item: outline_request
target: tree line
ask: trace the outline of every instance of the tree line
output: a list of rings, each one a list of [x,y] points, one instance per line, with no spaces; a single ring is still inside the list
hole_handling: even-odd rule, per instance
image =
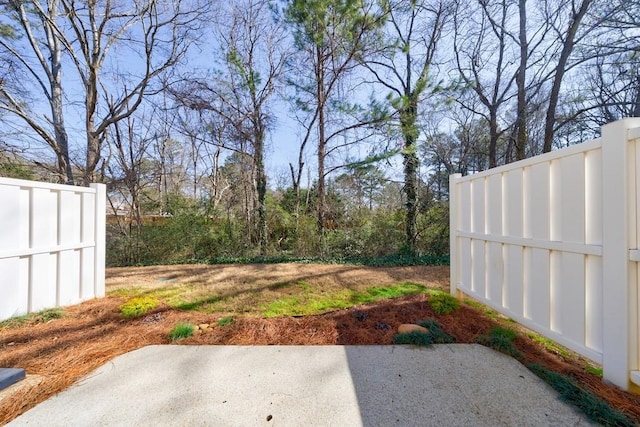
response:
[[[371,256],[395,253],[447,253],[447,176],[475,172],[594,138],[603,124],[640,113],[639,0],[235,0],[223,2],[151,0],[132,2],[128,0],[1,0],[0,31],[0,175],[40,179],[72,184],[107,183],[112,214],[110,241],[114,263],[152,262],[172,253],[175,259],[238,255]],[[267,170],[274,134],[285,121],[294,128],[285,149],[296,154],[286,170]]]

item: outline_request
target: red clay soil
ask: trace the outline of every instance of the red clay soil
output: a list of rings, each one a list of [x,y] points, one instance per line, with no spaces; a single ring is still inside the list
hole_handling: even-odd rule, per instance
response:
[[[472,343],[478,337],[498,325],[497,321],[464,304],[455,314],[440,316],[435,314],[427,303],[428,295],[419,295],[313,316],[268,319],[258,318],[240,318],[225,326],[217,326],[218,316],[195,314],[162,307],[141,318],[124,320],[118,310],[122,298],[112,296],[68,308],[65,317],[44,323],[27,325],[14,329],[0,328],[0,366],[17,366],[25,368],[27,373],[43,376],[43,382],[36,387],[17,392],[1,401],[0,424],[4,424],[30,408],[66,388],[82,377],[114,357],[147,345],[158,344],[170,344],[168,333],[177,322],[186,321],[195,324],[211,324],[207,330],[179,342],[185,345],[385,345],[392,343],[398,326],[403,323],[414,323],[429,318],[436,319],[447,333],[454,336],[459,343]],[[528,363],[540,363],[557,372],[569,375],[585,388],[595,393],[634,419],[640,422],[640,398],[603,383],[599,377],[585,372],[585,362],[578,358],[565,359],[522,335],[515,342]]]

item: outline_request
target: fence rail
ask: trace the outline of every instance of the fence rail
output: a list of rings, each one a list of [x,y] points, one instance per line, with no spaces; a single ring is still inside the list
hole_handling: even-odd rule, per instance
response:
[[[4,178],[0,179],[0,320],[48,308],[73,304],[92,298],[104,296],[105,236],[105,185],[92,183],[91,188],[61,185]]]
[[[640,225],[640,146],[640,119],[626,119],[602,127],[602,138],[465,177],[453,174],[450,179],[451,279],[451,294],[464,293],[473,297],[530,328],[603,365],[604,379],[628,390],[640,391],[640,354],[638,334],[640,330],[638,287],[640,252],[638,245]]]

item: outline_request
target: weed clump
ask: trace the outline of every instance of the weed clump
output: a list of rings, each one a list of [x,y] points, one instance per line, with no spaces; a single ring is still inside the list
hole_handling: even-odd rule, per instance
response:
[[[450,314],[454,312],[459,309],[460,305],[459,301],[454,297],[448,294],[444,293],[439,293],[430,297],[428,302],[431,307],[435,313],[439,315]]]
[[[491,348],[520,360],[522,356],[519,350],[514,346],[514,341],[517,335],[515,332],[509,329],[498,327],[492,329],[485,335],[477,337],[475,341],[480,344]]]
[[[169,332],[168,336],[171,342],[176,341],[192,336],[194,332],[195,328],[192,324],[188,323],[179,323]]]
[[[577,407],[591,420],[605,426],[633,426],[636,424],[632,420],[623,413],[615,409],[592,393],[580,387],[570,378],[552,371],[540,364],[530,364],[526,367],[543,380],[558,392],[563,400]]]
[[[122,315],[126,318],[134,318],[143,315],[157,307],[160,302],[155,298],[147,296],[141,297],[133,298],[120,306],[120,311]]]
[[[594,394],[580,387],[570,377],[555,372],[540,364],[527,364],[527,368],[557,391],[562,400],[579,408],[590,420],[606,426],[635,426],[634,422],[623,413],[613,408],[606,402]],[[517,335],[513,330],[497,327],[477,338],[476,342],[494,349],[522,361],[523,357],[519,350],[515,347],[514,342]]]
[[[0,329],[5,328],[10,329],[17,328],[29,323],[46,323],[52,320],[64,317],[65,313],[61,308],[54,308],[50,309],[46,309],[41,311],[20,316],[13,317],[0,322]]]
[[[441,325],[436,321],[432,319],[425,319],[424,321],[418,322],[418,325],[428,329],[428,333],[417,332],[417,331],[406,333],[397,334],[394,339],[394,344],[404,344],[429,347],[433,344],[440,344],[453,343],[455,342],[455,338],[443,331]]]
[[[235,321],[233,317],[225,317],[220,319],[216,322],[217,326],[221,327],[234,323],[234,321]]]

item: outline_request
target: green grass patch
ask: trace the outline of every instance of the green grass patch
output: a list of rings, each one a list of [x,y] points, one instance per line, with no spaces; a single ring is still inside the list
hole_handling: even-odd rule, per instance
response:
[[[169,304],[174,308],[181,310],[190,311],[197,311],[202,309],[209,305],[217,303],[223,300],[225,297],[218,295],[212,295],[210,296],[190,301],[183,300],[179,302],[176,302]]]
[[[183,309],[189,309],[182,306],[187,307],[193,306],[197,308],[198,304],[191,300],[196,289],[196,286],[191,284],[184,285],[151,289],[138,287],[120,289],[109,292],[110,295],[116,295],[131,299],[131,301],[144,299],[151,300],[155,300],[157,304],[161,301],[174,308]],[[128,317],[123,313],[124,317]]]
[[[114,295],[121,296],[125,298],[143,297],[146,296],[160,300],[171,306],[177,305],[186,301],[185,296],[194,291],[195,287],[190,284],[188,285],[184,285],[151,289],[139,287],[126,288],[110,291],[108,295]]]
[[[113,296],[120,296],[126,298],[136,296],[141,294],[145,292],[144,288],[138,287],[129,287],[125,288],[122,288],[113,290],[109,290],[106,295]]]
[[[592,366],[594,365],[587,364],[585,367],[585,371],[588,373],[602,377],[603,373],[603,371],[602,367]]]
[[[549,351],[556,354],[568,359],[570,355],[568,350],[549,338],[545,337],[534,332],[526,332],[527,337],[540,344],[544,347]]]
[[[195,328],[193,324],[187,323],[179,323],[169,332],[168,336],[171,342],[176,341],[189,337],[193,335]]]
[[[233,317],[223,317],[216,322],[217,326],[222,327],[232,324],[235,321]]]
[[[414,332],[398,334],[394,338],[394,344],[399,344],[421,346],[429,347],[433,344],[438,344],[455,343],[455,338],[443,331],[441,325],[436,321],[432,319],[426,319],[418,323],[418,325],[427,328],[429,332],[427,333],[423,333],[415,331]]]
[[[552,371],[539,364],[531,364],[526,367],[560,393],[561,399],[577,407],[592,421],[605,426],[627,426],[631,427],[636,425],[632,420],[623,413],[617,410],[595,395],[579,386],[570,378]]]
[[[297,283],[297,286],[304,292],[310,292],[312,291],[312,287],[307,283],[303,281],[301,281]]]
[[[280,282],[246,288],[236,287],[231,289],[219,290],[212,289],[208,286],[202,286],[193,282],[187,285],[174,286],[170,288],[163,288],[146,291],[145,295],[157,298],[169,306],[179,310],[234,315],[244,313],[255,315],[262,314],[258,309],[261,302],[272,297],[273,292],[286,288],[295,289],[295,283],[287,282]],[[301,281],[299,285],[303,291],[310,286]]]
[[[497,311],[492,309],[489,307],[477,301],[471,299],[465,298],[464,300],[465,304],[466,304],[474,309],[483,313],[492,319],[501,322],[505,322],[513,324],[517,324],[516,321],[503,315]]]
[[[495,327],[489,331],[486,335],[479,336],[475,341],[478,343],[489,347],[520,360],[522,356],[519,350],[514,346],[514,341],[518,334],[512,330],[499,327]]]
[[[442,294],[435,295],[430,298],[428,302],[431,307],[435,313],[439,315],[450,314],[458,310],[460,306],[459,301],[454,297],[449,294],[441,293]]]
[[[123,304],[119,307],[121,314],[126,318],[134,318],[142,315],[154,309],[159,305],[159,301],[155,297],[147,296],[133,298]]]
[[[64,317],[65,313],[62,308],[54,308],[50,309],[47,309],[40,311],[10,318],[0,322],[0,329],[4,328],[11,329],[20,327],[27,324],[31,324],[46,323],[52,320]]]
[[[395,285],[378,287],[374,287],[361,291],[345,289],[337,291],[319,292],[309,289],[302,294],[284,297],[263,305],[263,317],[298,316],[316,314],[334,310],[347,308],[362,304],[367,304],[386,299],[392,299],[426,292],[427,288],[425,286],[408,282],[403,282]]]

